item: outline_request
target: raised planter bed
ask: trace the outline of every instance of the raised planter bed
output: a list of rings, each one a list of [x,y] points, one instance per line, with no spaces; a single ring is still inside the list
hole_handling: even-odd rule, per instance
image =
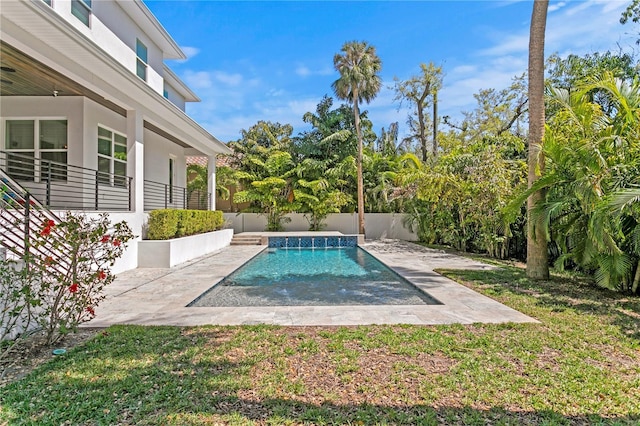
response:
[[[167,240],[143,240],[138,242],[138,268],[169,268],[179,264],[213,252],[229,245],[233,236],[233,229],[224,229],[218,231],[178,238]]]

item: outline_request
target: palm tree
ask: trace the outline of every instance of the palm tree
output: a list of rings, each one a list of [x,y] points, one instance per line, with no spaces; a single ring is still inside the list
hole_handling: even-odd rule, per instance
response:
[[[569,265],[593,272],[598,285],[616,290],[636,292],[640,285],[640,142],[640,81],[626,82],[614,78],[612,72],[606,72],[600,77],[595,77],[571,90],[550,88],[547,102],[554,113],[549,120],[543,149],[546,161],[546,171],[522,197],[541,189],[548,191],[544,198],[532,212],[534,220],[557,249],[556,266],[560,268]],[[609,98],[612,113],[607,113],[591,96],[594,90],[602,90]]]
[[[379,75],[382,63],[376,52],[374,47],[364,42],[351,41],[344,44],[340,52],[334,56],[334,66],[341,76],[332,84],[336,97],[352,102],[356,132],[358,143],[357,168],[357,195],[359,230],[359,234],[365,234],[363,173],[362,169],[363,157],[363,139],[360,127],[360,119],[359,102],[365,101],[368,103],[375,98],[381,87],[381,79]]]
[[[529,54],[529,64],[528,68],[529,84],[528,94],[529,100],[529,126],[528,149],[528,184],[530,188],[539,178],[541,172],[544,168],[544,157],[542,153],[542,147],[544,135],[545,117],[544,88],[544,45],[548,0],[534,0],[530,29]],[[549,275],[547,244],[547,239],[542,226],[535,220],[531,214],[535,206],[545,198],[544,188],[532,193],[527,200],[528,217],[527,250],[527,276],[534,279],[548,279]]]

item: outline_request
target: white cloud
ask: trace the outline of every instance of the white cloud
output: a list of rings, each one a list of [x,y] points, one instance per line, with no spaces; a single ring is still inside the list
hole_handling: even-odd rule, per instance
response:
[[[200,51],[200,49],[196,47],[188,46],[183,46],[185,47],[181,47],[181,48],[187,57],[187,59],[191,59],[197,55]]]
[[[301,77],[305,78],[313,75],[320,76],[324,76],[331,75],[335,70],[331,67],[325,67],[316,69],[312,69],[305,65],[299,64],[295,69],[295,74]]]
[[[204,71],[189,71],[189,70],[184,73],[184,80],[187,84],[187,85],[193,89],[206,89],[212,87],[212,82],[211,73]]]
[[[477,56],[468,63],[456,67],[449,71],[445,70],[444,86],[440,98],[442,115],[449,115],[453,117],[461,117],[461,111],[471,111],[476,105],[473,95],[481,89],[493,88],[499,90],[509,86],[513,77],[521,74],[527,70],[529,28],[528,23],[517,33],[493,33],[493,40],[499,40],[492,45],[478,51]],[[621,13],[625,6],[625,1],[592,0],[583,2],[560,2],[552,5],[547,21],[545,50],[547,56],[557,51],[561,56],[571,53],[580,55],[610,49],[615,49],[623,31],[618,21]],[[634,42],[630,39],[629,46]]]
[[[215,71],[213,74],[216,79],[220,82],[226,85],[231,86],[236,86],[240,85],[243,81],[243,76],[238,73],[229,73],[222,71]]]
[[[308,67],[301,65],[295,69],[295,72],[298,76],[305,77],[309,76],[311,74],[311,70]]]
[[[476,71],[478,67],[475,65],[463,65],[455,67],[454,68],[446,73],[449,75],[466,75],[472,73]]]
[[[567,3],[563,1],[553,4],[550,4],[548,8],[548,13],[552,13],[564,7]]]

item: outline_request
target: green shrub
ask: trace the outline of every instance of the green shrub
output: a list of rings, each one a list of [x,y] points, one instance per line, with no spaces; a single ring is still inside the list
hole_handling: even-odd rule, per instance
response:
[[[174,210],[166,209],[151,211],[148,224],[147,240],[163,240],[208,232],[214,231],[222,228],[224,221],[222,211],[194,210]]]

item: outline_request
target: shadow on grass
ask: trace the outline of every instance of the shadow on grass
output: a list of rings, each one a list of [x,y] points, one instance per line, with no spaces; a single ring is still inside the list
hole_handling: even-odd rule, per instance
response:
[[[613,425],[639,424],[640,417],[631,415],[607,418],[594,413],[571,417],[549,410],[525,411],[497,406],[485,409],[449,404],[445,400],[432,404],[353,403],[347,400],[338,402],[330,398],[315,398],[303,388],[295,392],[287,391],[290,397],[281,397],[279,391],[290,386],[285,374],[267,382],[255,382],[250,373],[260,362],[270,358],[269,350],[261,349],[266,341],[272,348],[278,346],[278,337],[267,327],[181,329],[174,327],[130,327],[112,327],[92,340],[47,363],[22,380],[7,386],[0,393],[0,424],[20,425],[25,424],[169,424],[182,425],[215,424],[384,424],[519,425],[523,424],[576,425],[590,424]]]
[[[592,280],[582,277],[568,277],[557,274],[553,275],[550,280],[542,281],[535,281],[527,279],[525,270],[516,267],[504,266],[499,269],[483,271],[438,270],[438,272],[457,281],[470,284],[476,289],[499,299],[511,295],[531,297],[535,299],[535,305],[541,308],[556,312],[571,309],[582,313],[607,317],[609,323],[619,327],[623,334],[636,340],[640,340],[640,297],[625,295],[610,290],[597,287]],[[519,309],[518,305],[511,308]]]

